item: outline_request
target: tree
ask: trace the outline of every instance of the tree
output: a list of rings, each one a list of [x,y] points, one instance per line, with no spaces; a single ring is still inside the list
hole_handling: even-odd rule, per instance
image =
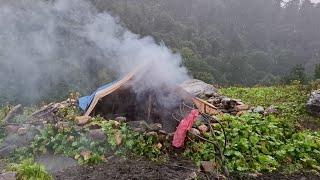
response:
[[[295,80],[300,81],[302,83],[306,83],[307,80],[304,66],[300,64],[299,64],[297,65],[296,65],[291,69],[290,74],[285,77],[284,79],[286,83],[289,83]]]
[[[317,64],[315,68],[315,70],[314,75],[315,79],[320,79],[320,64]]]
[[[201,59],[196,55],[194,53],[191,49],[187,48],[182,48],[180,52],[183,58],[183,62],[184,64],[188,69],[190,73],[194,78],[202,80],[206,82],[211,83],[214,81],[214,78],[210,71],[210,67],[205,60]]]

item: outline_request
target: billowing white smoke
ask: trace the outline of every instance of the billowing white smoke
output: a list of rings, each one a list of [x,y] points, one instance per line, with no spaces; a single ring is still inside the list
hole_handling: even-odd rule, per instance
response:
[[[92,59],[96,62],[98,62],[97,69],[101,66],[107,67],[116,73],[115,77],[120,77],[131,71],[136,67],[142,64],[148,64],[147,69],[147,73],[141,76],[139,87],[136,87],[137,91],[142,91],[148,89],[156,89],[164,84],[169,86],[180,83],[188,78],[186,69],[181,66],[181,59],[180,55],[172,53],[168,48],[163,45],[157,45],[151,37],[142,37],[132,33],[120,25],[118,19],[111,16],[107,13],[98,13],[94,7],[86,1],[82,0],[59,0],[51,2],[39,0],[0,0],[0,91],[4,92],[11,88],[18,95],[38,99],[53,86],[62,82],[69,84],[77,84],[79,88],[92,89],[96,84],[89,83],[94,80],[87,77],[93,70],[89,68]]]

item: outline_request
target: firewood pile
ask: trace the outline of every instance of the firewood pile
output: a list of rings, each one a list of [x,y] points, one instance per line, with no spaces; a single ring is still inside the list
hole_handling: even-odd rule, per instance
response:
[[[210,115],[214,115],[226,113],[233,115],[241,115],[245,112],[249,110],[250,110],[250,106],[246,105],[242,101],[238,99],[234,99],[223,96],[219,94],[217,89],[213,86],[204,82],[199,80],[194,79],[184,82],[181,86],[182,88],[189,93],[194,96],[201,100],[206,102],[214,106],[217,110],[218,111],[214,114],[208,114]]]

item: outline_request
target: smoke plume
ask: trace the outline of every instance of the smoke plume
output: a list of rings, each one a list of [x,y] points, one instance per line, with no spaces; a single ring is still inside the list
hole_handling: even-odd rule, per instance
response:
[[[134,88],[139,92],[148,89],[157,89],[163,85],[170,86],[180,83],[188,78],[186,69],[181,66],[181,58],[179,54],[175,54],[164,45],[159,45],[150,37],[141,37],[131,32],[119,24],[120,20],[110,15],[106,12],[100,14],[89,2],[82,0],[60,0],[54,1],[26,0],[0,0],[0,90],[4,95],[0,101],[12,100],[28,102],[36,102],[47,97],[60,97],[62,92],[66,93],[69,89],[73,89],[88,93],[99,85],[125,75],[136,67],[147,64],[144,70],[148,73],[138,77],[139,87]]]

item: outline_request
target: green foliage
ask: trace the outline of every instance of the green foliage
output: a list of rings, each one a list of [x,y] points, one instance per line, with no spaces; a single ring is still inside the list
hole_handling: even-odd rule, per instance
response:
[[[287,86],[258,87],[250,88],[232,87],[228,88],[224,88],[220,90],[221,93],[229,97],[240,99],[244,102],[250,105],[254,106],[258,106],[260,105],[265,107],[274,106],[280,111],[279,115],[282,119],[290,121],[290,122],[298,120],[298,117],[306,114],[305,104],[308,98],[309,92],[308,86],[301,85],[297,82],[299,84],[295,84]]]
[[[157,136],[151,135],[147,135],[133,131],[124,123],[118,124],[118,122],[112,121],[102,121],[101,125],[105,133],[106,133],[107,139],[108,144],[110,145],[112,149],[118,151],[115,153],[120,154],[129,154],[133,155],[144,156],[154,161],[156,161],[160,160],[160,157],[162,153],[161,151],[161,147],[158,147],[157,144],[158,141]],[[121,143],[117,145],[117,139],[121,138]],[[118,126],[118,129],[113,127]]]
[[[237,84],[250,85],[270,83],[274,84],[285,76],[295,64],[300,64],[312,66],[318,61],[319,57],[318,53],[320,38],[318,31],[320,24],[317,18],[319,14],[319,6],[304,0],[300,6],[298,1],[292,0],[284,6],[280,0],[246,0],[245,2],[237,0],[230,0],[226,1],[216,0],[186,1],[186,0],[152,1],[141,0],[135,1],[120,0],[116,1],[110,0],[94,1],[94,5],[102,11],[106,10],[120,17],[121,21],[134,33],[154,36],[157,42],[163,42],[171,48],[178,49],[184,57],[184,61],[189,71],[194,77],[203,79],[208,82],[213,82],[223,84]],[[194,59],[185,56],[185,48],[192,50]],[[206,71],[201,67],[206,65]],[[214,59],[220,59],[216,63]]]
[[[194,78],[202,80],[208,82],[213,82],[214,80],[214,78],[208,65],[207,62],[200,58],[196,55],[194,53],[191,49],[187,48],[182,48],[180,52],[181,54],[184,59],[183,63],[188,69],[191,74]]]
[[[89,139],[85,136],[85,132],[81,133],[77,132],[74,128],[74,124],[66,127],[61,128],[57,128],[52,126],[49,126],[41,132],[41,134],[35,137],[34,141],[31,146],[33,153],[45,153],[50,150],[56,154],[63,154],[77,159],[79,163],[90,163],[88,164],[102,162],[104,158],[104,152],[105,148],[103,144],[93,141]],[[82,153],[86,151],[88,153]]]
[[[320,135],[318,132],[312,133],[307,131],[303,132],[293,132],[289,136],[287,130],[283,128],[281,120],[273,116],[262,117],[262,115],[249,113],[240,117],[228,115],[220,117],[227,136],[227,145],[224,154],[226,161],[225,166],[232,171],[271,171],[295,165],[295,167],[311,168],[314,169],[319,170],[320,163],[319,159],[320,155]],[[207,142],[200,142],[189,142],[184,155],[193,159],[198,162],[204,160],[209,161],[213,161],[220,163],[214,152],[213,145]],[[217,140],[222,148],[224,138],[223,134],[220,130],[220,125],[215,126],[216,137],[211,136],[211,134],[206,135],[207,138],[212,141]]]
[[[246,103],[253,106],[261,105],[265,107],[273,106],[278,110],[278,114],[263,116],[258,114],[250,113],[245,114],[240,117],[227,115],[224,115],[219,118],[226,132],[227,144],[224,154],[226,161],[224,165],[229,169],[233,171],[265,171],[280,170],[290,172],[305,169],[314,169],[319,171],[320,163],[320,135],[319,131],[311,132],[302,128],[300,122],[307,118],[320,122],[320,119],[309,116],[306,112],[305,104],[311,90],[318,88],[318,83],[314,82],[308,85],[301,85],[298,81],[289,86],[262,87],[246,88],[237,87],[223,88],[219,91],[224,95],[234,98],[241,99]],[[218,164],[222,164],[219,159],[212,144],[201,141],[196,141],[196,143],[192,142],[188,142],[187,150],[185,151],[185,155],[193,159],[197,162],[204,160],[209,160],[214,161]],[[216,137],[214,137],[210,134],[205,135],[210,141],[218,142],[222,148],[224,138],[220,125],[214,126]]]
[[[127,155],[144,156],[154,161],[160,161],[163,154],[161,151],[161,146],[159,147],[157,136],[143,134],[141,133],[135,132],[128,127],[125,123],[119,123],[113,120],[108,121],[98,116],[91,119],[90,125],[97,126],[101,126],[107,138],[106,142],[96,142],[86,136],[88,129],[83,129],[82,131],[78,131],[75,129],[76,125],[72,121],[62,126],[56,125],[49,125],[36,136],[30,147],[17,149],[12,157],[12,161],[20,161],[26,158],[31,158],[34,154],[52,152],[56,154],[62,154],[76,159],[81,164],[94,164],[102,162],[105,160],[104,154],[107,152],[114,152],[121,155]],[[73,110],[70,110],[71,114],[73,114]],[[64,114],[69,117],[70,114]]]
[[[12,164],[10,168],[10,170],[18,172],[17,173],[17,180],[53,180],[53,177],[46,171],[45,167],[36,163],[31,159],[28,159],[23,161],[22,160],[21,164]]]

